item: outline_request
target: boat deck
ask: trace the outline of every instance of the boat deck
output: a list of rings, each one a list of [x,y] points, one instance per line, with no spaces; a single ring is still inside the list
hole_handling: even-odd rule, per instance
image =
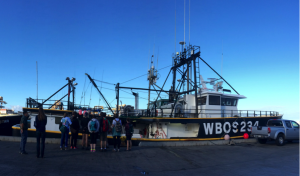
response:
[[[1,115],[0,113],[0,118],[3,117],[12,117],[21,116],[18,114],[7,114]]]

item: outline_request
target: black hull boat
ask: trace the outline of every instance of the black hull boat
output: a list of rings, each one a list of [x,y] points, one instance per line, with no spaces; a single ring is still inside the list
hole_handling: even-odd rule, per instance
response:
[[[110,121],[113,121],[112,114],[118,114],[124,126],[128,117],[132,121],[134,128],[132,139],[134,145],[138,145],[140,142],[181,141],[222,140],[226,134],[233,138],[242,138],[245,136],[250,136],[252,126],[258,126],[265,125],[269,119],[279,119],[283,116],[277,112],[271,111],[259,111],[241,110],[237,109],[239,101],[247,98],[239,94],[233,87],[206,62],[200,56],[200,47],[191,45],[182,47],[182,51],[173,55],[172,66],[167,77],[162,86],[157,86],[156,81],[158,77],[157,71],[152,63],[148,71],[149,89],[145,88],[124,87],[117,83],[115,89],[117,105],[114,109],[109,104],[90,75],[86,74],[89,80],[107,105],[100,111],[106,112]],[[68,83],[57,91],[46,100],[35,100],[28,97],[26,107],[22,110],[30,112],[31,119],[34,119],[38,112],[38,107],[43,106],[48,120],[46,131],[48,138],[60,138],[59,124],[65,112],[70,113],[74,111],[78,112],[87,109],[90,115],[99,115],[99,109],[92,109],[85,105],[75,105],[74,98],[75,86],[77,83],[73,84],[76,78],[68,79]],[[138,93],[131,92],[135,97],[135,107],[128,105],[119,105],[120,98],[119,95],[121,89],[140,90],[149,91],[149,96],[147,109],[138,109]],[[214,78],[207,78],[210,80],[205,82],[200,74],[199,62],[201,61],[213,70],[219,77],[218,79]],[[48,100],[60,91],[68,85],[68,93],[59,100],[51,100],[55,103],[45,104]],[[173,73],[171,89],[167,90],[163,89],[171,73]],[[29,136],[35,137],[34,121],[31,120],[31,127],[29,130]],[[17,125],[12,127],[14,136],[20,136],[20,129]],[[154,101],[150,102],[150,91],[157,92],[157,97]],[[236,94],[231,93],[231,90],[222,87],[224,81]],[[170,97],[167,99],[162,99],[160,93],[166,93]],[[68,101],[63,105],[62,99],[68,96]],[[112,141],[112,137],[110,133],[107,138],[110,144]],[[124,129],[120,140],[125,141]],[[212,89],[207,88],[206,84],[214,85]],[[73,101],[71,101],[70,93],[73,93]],[[159,88],[154,89],[154,85]],[[186,44],[182,41],[181,44]],[[81,132],[78,136],[81,137]],[[82,116],[78,118],[81,120]],[[152,85],[153,89],[150,89]],[[94,107],[100,107],[99,105]]]

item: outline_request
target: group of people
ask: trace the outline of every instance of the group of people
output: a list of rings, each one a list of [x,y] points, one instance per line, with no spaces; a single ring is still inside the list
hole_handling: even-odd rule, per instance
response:
[[[121,141],[120,139],[122,131],[122,121],[118,118],[117,114],[114,114],[114,119],[111,124],[107,118],[106,113],[102,112],[100,113],[100,117],[97,117],[86,112],[83,115],[80,123],[76,112],[72,112],[71,119],[68,113],[64,113],[64,115],[59,126],[59,130],[61,131],[61,135],[60,150],[68,150],[69,132],[71,132],[70,149],[77,149],[77,144],[78,134],[81,128],[82,134],[82,149],[89,150],[88,145],[88,139],[90,136],[90,152],[95,152],[98,135],[100,136],[100,151],[106,151],[107,145],[108,145],[107,138],[108,133],[112,132],[114,147],[113,151],[120,151],[120,147]],[[45,143],[47,118],[42,108],[39,108],[39,113],[35,118],[34,125],[36,129],[37,149],[36,157],[39,158],[39,157],[44,158]],[[27,121],[29,116],[28,112],[24,111],[21,119],[20,126],[21,139],[20,148],[20,154],[28,154],[25,150],[25,145],[27,140],[28,132],[28,125]],[[132,145],[131,138],[133,134],[133,126],[128,117],[127,122],[125,126],[125,130],[127,143],[127,151],[131,150]]]

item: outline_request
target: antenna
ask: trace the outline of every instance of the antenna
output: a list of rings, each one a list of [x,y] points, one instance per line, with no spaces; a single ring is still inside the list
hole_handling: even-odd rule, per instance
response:
[[[149,57],[150,57],[150,46],[149,46],[148,66],[147,66],[147,71],[149,67],[149,63],[151,63],[149,62]],[[150,44],[149,44],[150,45]]]
[[[153,54],[152,57],[154,57],[154,53],[155,53],[155,41],[154,41]],[[151,65],[152,65],[152,58],[151,58]],[[155,59],[155,58],[154,59]]]
[[[36,60],[36,66],[37,80],[37,102],[38,100],[38,64]]]
[[[176,0],[175,1],[175,55],[176,53]]]
[[[184,1],[184,49],[185,47],[185,0]]]
[[[190,44],[190,0],[189,1],[189,46]]]
[[[159,52],[159,48],[158,48],[157,61],[157,69],[158,67],[158,60]]]
[[[221,75],[223,78],[223,73],[222,75],[223,69],[223,39],[222,42],[222,57],[221,70]]]

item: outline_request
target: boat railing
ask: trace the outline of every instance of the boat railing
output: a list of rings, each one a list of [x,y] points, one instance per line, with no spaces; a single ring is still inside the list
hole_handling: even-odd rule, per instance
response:
[[[42,109],[52,109],[63,110],[67,110],[68,106],[68,101],[62,101],[64,100],[58,101],[63,104],[57,104],[56,107],[53,107],[57,100],[47,100],[47,103],[44,103],[42,107],[44,108]],[[39,99],[27,98],[26,101],[26,107],[29,108],[38,108],[41,104],[41,102],[43,102],[47,99]],[[78,109],[86,110],[91,108],[87,105],[83,105],[75,104],[74,107],[74,110]],[[72,104],[72,102],[70,102],[70,107],[73,107]],[[69,109],[72,110],[73,110],[73,109]]]
[[[196,113],[196,109],[182,109],[180,110],[176,109],[171,113],[172,109],[168,109],[164,108],[166,109],[149,110],[145,109],[139,109],[132,111],[122,111],[120,112],[120,116],[125,117],[133,117],[131,116],[140,117],[165,117],[192,118],[218,118],[222,117],[226,118],[233,117],[242,117],[240,118],[247,117],[272,117],[279,116],[279,112],[275,111],[250,110],[224,110],[208,109],[204,109],[198,110],[198,113]]]

